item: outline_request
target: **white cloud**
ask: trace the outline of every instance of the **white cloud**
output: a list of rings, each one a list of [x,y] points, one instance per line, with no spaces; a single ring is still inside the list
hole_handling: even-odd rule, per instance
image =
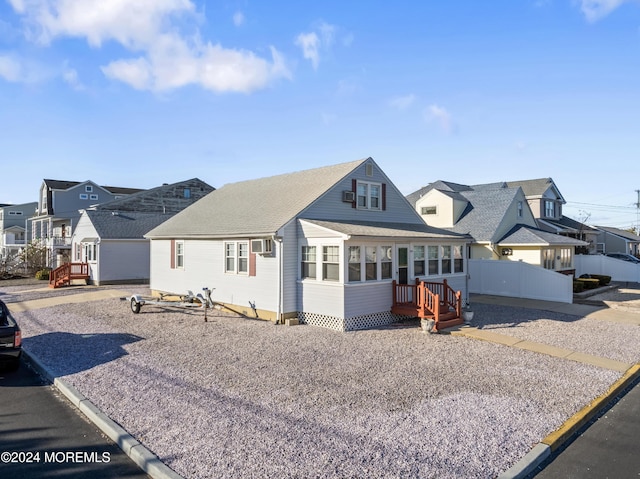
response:
[[[437,105],[434,104],[429,106],[425,112],[425,117],[428,121],[432,122],[434,121],[439,124],[443,131],[450,134],[453,130],[453,123],[451,115],[447,110]]]
[[[606,16],[624,3],[628,3],[635,0],[579,0],[580,9],[589,22],[595,22]]]
[[[413,94],[403,96],[399,96],[392,98],[389,102],[390,106],[399,110],[405,110],[411,106],[415,101],[417,97]]]
[[[301,48],[303,53],[304,58],[310,60],[314,69],[317,69],[319,64],[319,48],[320,40],[318,36],[315,32],[309,33],[300,33],[296,39],[295,44]]]
[[[244,14],[240,11],[237,11],[233,16],[233,22],[235,26],[240,26],[244,24],[245,20]]]
[[[62,71],[62,76],[63,80],[73,88],[77,90],[84,90],[85,88],[80,81],[76,70],[71,68],[65,68],[63,72]]]
[[[220,45],[201,41],[196,27],[189,36],[180,30],[197,18],[195,5],[189,0],[42,0],[9,0],[15,11],[24,16],[29,28],[29,37],[45,45],[60,37],[76,37],[86,39],[90,46],[100,48],[105,42],[115,41],[136,55],[130,58],[115,59],[100,68],[108,78],[121,81],[139,90],[164,91],[192,84],[217,92],[251,92],[268,86],[273,80],[291,77],[282,55],[271,46],[271,59],[262,58],[250,51],[224,48]]]
[[[310,32],[304,32],[299,34],[295,40],[295,45],[302,49],[303,57],[311,62],[315,71],[319,67],[321,53],[327,52],[334,45],[337,31],[337,27],[320,20]],[[353,42],[353,35],[347,35],[342,42],[344,46],[348,46]]]

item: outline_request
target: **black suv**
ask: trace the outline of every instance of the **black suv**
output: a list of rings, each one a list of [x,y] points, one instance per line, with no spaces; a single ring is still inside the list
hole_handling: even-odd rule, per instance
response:
[[[19,366],[19,361],[22,350],[21,345],[22,340],[21,331],[18,325],[4,302],[0,300],[0,362],[4,363],[8,362],[10,369],[15,369]]]

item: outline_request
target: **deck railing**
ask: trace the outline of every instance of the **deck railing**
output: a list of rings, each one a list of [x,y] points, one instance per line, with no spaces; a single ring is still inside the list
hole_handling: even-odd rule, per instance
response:
[[[462,305],[461,292],[453,290],[447,283],[446,278],[442,283],[434,282],[427,282],[416,279],[415,284],[398,284],[394,279],[393,284],[393,304],[392,311],[410,311],[421,318],[430,317],[434,318],[437,330],[441,323],[459,324],[462,313]],[[441,315],[446,314],[449,319],[442,321]],[[455,318],[450,318],[450,311],[455,311]]]
[[[70,284],[71,280],[78,279],[89,279],[89,267],[88,263],[64,263],[64,264],[55,269],[50,272],[49,281],[49,287],[55,288],[66,284]]]

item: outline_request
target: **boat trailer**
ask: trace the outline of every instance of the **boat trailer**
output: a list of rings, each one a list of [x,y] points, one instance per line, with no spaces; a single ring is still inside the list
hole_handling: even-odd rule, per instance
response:
[[[204,309],[205,314],[204,318],[207,322],[207,310],[214,307],[214,303],[211,297],[211,290],[207,287],[203,288],[204,295],[200,293],[195,295],[189,290],[186,295],[182,295],[173,293],[160,293],[160,297],[144,297],[138,293],[125,298],[120,298],[129,302],[131,310],[134,314],[140,313],[142,306],[146,305],[174,307],[189,309]],[[168,297],[176,297],[180,300],[169,300]]]

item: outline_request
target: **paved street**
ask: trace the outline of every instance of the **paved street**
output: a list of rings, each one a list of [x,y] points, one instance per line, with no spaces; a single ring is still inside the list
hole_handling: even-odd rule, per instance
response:
[[[149,477],[123,453],[119,447],[106,437],[62,396],[53,386],[46,384],[30,369],[23,362],[17,371],[9,372],[0,368],[0,475],[1,479],[66,477],[98,479],[119,478],[143,479]]]
[[[534,478],[539,479],[553,479],[557,478],[572,479],[600,479],[604,478],[629,479],[640,478],[640,384],[636,383],[635,387],[593,424],[571,443],[540,472]]]

